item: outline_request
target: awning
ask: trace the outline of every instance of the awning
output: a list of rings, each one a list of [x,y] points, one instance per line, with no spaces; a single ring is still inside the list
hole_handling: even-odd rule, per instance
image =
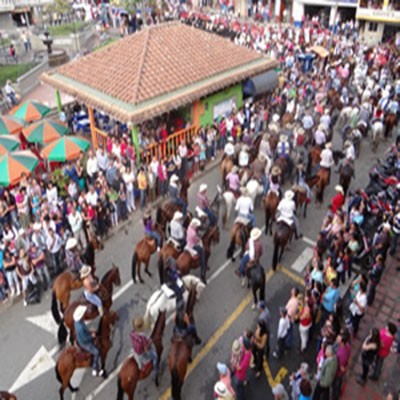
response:
[[[326,58],[329,54],[329,51],[325,48],[321,46],[314,46],[309,49],[318,55],[318,56],[322,58]]]
[[[278,86],[278,74],[275,70],[271,70],[266,72],[249,79],[243,84],[243,91],[244,95],[251,96],[255,96],[260,95],[273,90]]]

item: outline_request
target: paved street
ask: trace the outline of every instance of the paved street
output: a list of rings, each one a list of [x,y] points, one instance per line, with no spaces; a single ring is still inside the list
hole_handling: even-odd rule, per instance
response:
[[[209,283],[195,309],[196,325],[204,344],[194,348],[194,356],[183,390],[183,399],[213,399],[212,388],[217,378],[216,361],[228,362],[232,341],[240,335],[244,329],[255,325],[256,313],[251,310],[252,298],[247,289],[240,287],[240,282],[233,272],[237,265],[226,261],[225,255],[228,242],[228,233],[222,230],[219,246],[213,249],[210,262]],[[0,388],[14,388],[19,399],[42,400],[57,399],[58,383],[55,377],[54,366],[57,356],[56,327],[50,315],[50,292],[47,292],[39,305],[24,308],[21,302],[1,310],[2,327],[0,337],[2,360],[0,372]],[[158,286],[158,275],[156,269],[156,256],[151,261],[152,278],[145,277],[145,283],[133,285],[131,281],[130,261],[134,244],[143,237],[143,229],[137,213],[126,229],[115,235],[107,242],[104,250],[97,254],[99,277],[114,263],[120,267],[122,286],[115,292],[113,309],[117,310],[120,316],[107,362],[108,379],[93,378],[88,369],[74,378],[81,380],[79,393],[71,398],[109,400],[116,397],[116,379],[117,369],[130,352],[129,334],[132,318],[138,315],[143,315],[146,301]],[[314,204],[309,207],[307,219],[299,218],[304,238],[292,243],[290,250],[285,253],[283,259],[283,269],[275,273],[271,273],[272,239],[264,236],[265,247],[262,262],[267,272],[267,304],[273,316],[273,327],[271,345],[275,346],[278,308],[286,303],[292,285],[301,286],[302,272],[311,253],[310,249],[320,227],[326,207],[332,195],[338,176],[333,173],[331,184],[326,193],[324,207],[316,209]],[[315,367],[313,344],[305,357],[300,357],[298,332],[295,328],[295,344],[292,350],[279,362],[271,357],[265,365],[265,375],[257,381],[251,372],[247,399],[273,399],[270,385],[283,379],[286,385],[288,376],[305,358]],[[166,364],[172,327],[169,322],[165,334],[160,387],[156,388],[151,379],[140,383],[136,392],[136,399],[169,399],[168,390],[170,378]],[[368,170],[376,158],[370,154],[369,143],[364,143],[359,158],[356,163],[356,178],[351,187],[365,186],[368,178]],[[220,181],[219,169],[215,168],[202,179],[208,184],[210,194]],[[192,210],[200,179],[191,186],[189,203]],[[33,358],[36,366],[21,378],[17,379]],[[263,213],[259,207],[256,214],[259,227],[263,225]],[[334,139],[334,148],[339,148],[339,138]],[[384,149],[382,144],[377,154],[382,154]],[[72,395],[68,391],[65,399],[70,399]]]

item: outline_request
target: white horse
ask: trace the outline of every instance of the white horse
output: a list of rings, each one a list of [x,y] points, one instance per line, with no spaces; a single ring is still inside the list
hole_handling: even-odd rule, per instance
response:
[[[375,153],[379,145],[379,141],[383,138],[384,129],[384,125],[382,121],[381,120],[377,120],[372,124],[371,131],[371,143],[372,149]]]
[[[255,207],[255,203],[257,196],[261,195],[263,192],[263,187],[256,179],[252,178],[247,182],[246,187],[248,194],[252,201],[253,205],[253,207]]]
[[[226,224],[229,219],[236,204],[236,198],[234,194],[230,191],[225,191],[222,195],[222,197],[224,201],[225,207],[223,211],[223,215],[222,219],[224,227],[225,228],[226,228]]]
[[[348,124],[350,120],[351,114],[353,110],[354,109],[350,106],[345,106],[341,111],[339,115],[336,127],[338,130],[342,130],[346,124]]]
[[[159,311],[167,311],[167,315],[168,314],[176,309],[176,297],[168,298],[164,291],[160,288],[155,291],[151,296],[147,303],[144,318],[145,325],[152,328],[157,319]],[[196,300],[200,299],[201,294],[205,287],[205,284],[197,277],[193,275],[187,275],[182,278],[182,280],[186,290],[183,295],[185,303],[188,297],[189,291],[192,287],[196,287]]]

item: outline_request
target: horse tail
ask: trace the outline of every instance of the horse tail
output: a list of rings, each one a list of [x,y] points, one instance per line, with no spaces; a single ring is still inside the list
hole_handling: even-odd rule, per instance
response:
[[[138,258],[136,250],[135,250],[132,257],[131,267],[132,275],[132,279],[135,284],[136,282],[136,269]]]
[[[158,260],[158,266],[159,276],[160,284],[161,286],[164,282],[164,261],[163,256],[160,256]]]
[[[65,344],[68,334],[68,332],[64,324],[64,320],[62,319],[60,319],[58,331],[57,335],[58,341],[59,344],[61,345]]]
[[[54,289],[53,289],[52,293],[51,308],[51,312],[54,319],[57,324],[60,325],[61,321],[61,317],[58,309],[58,305],[56,295]]]
[[[176,366],[174,366],[171,372],[171,389],[172,399],[176,400],[180,400],[181,398],[181,394],[182,382],[180,377]]]
[[[227,250],[227,259],[229,259],[233,258],[234,251],[235,247],[235,238],[232,238],[230,242],[229,246]]]
[[[120,377],[118,377],[117,386],[118,389],[117,394],[117,400],[123,400],[124,394]]]
[[[274,271],[275,271],[278,263],[279,245],[279,244],[276,237],[274,237],[274,246],[273,257],[272,266]]]
[[[62,378],[59,372],[58,367],[58,363],[57,361],[55,368],[56,379],[61,383],[62,383]]]
[[[321,181],[319,187],[317,187],[316,199],[321,205],[323,202],[323,189]]]

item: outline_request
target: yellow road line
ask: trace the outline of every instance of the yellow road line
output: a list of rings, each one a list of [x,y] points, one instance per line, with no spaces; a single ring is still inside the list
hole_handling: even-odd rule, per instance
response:
[[[252,299],[252,294],[249,292],[239,305],[230,316],[211,337],[205,345],[196,356],[191,364],[189,364],[188,370],[186,375],[186,379],[190,374],[199,364],[206,356],[213,347],[218,341],[225,333],[230,327],[233,323],[250,303]],[[159,400],[166,400],[170,398],[171,394],[171,387],[168,387]],[[266,283],[270,280],[274,274],[273,270],[269,270],[266,274]]]
[[[280,271],[287,276],[292,280],[299,284],[299,285],[303,286],[305,285],[304,280],[302,277],[293,272],[281,265],[279,265],[278,270]]]
[[[288,372],[288,371],[285,367],[281,367],[278,372],[278,373],[274,379],[268,363],[264,358],[263,368],[269,384],[271,388],[274,388],[277,384],[281,383],[283,379],[284,379]]]

